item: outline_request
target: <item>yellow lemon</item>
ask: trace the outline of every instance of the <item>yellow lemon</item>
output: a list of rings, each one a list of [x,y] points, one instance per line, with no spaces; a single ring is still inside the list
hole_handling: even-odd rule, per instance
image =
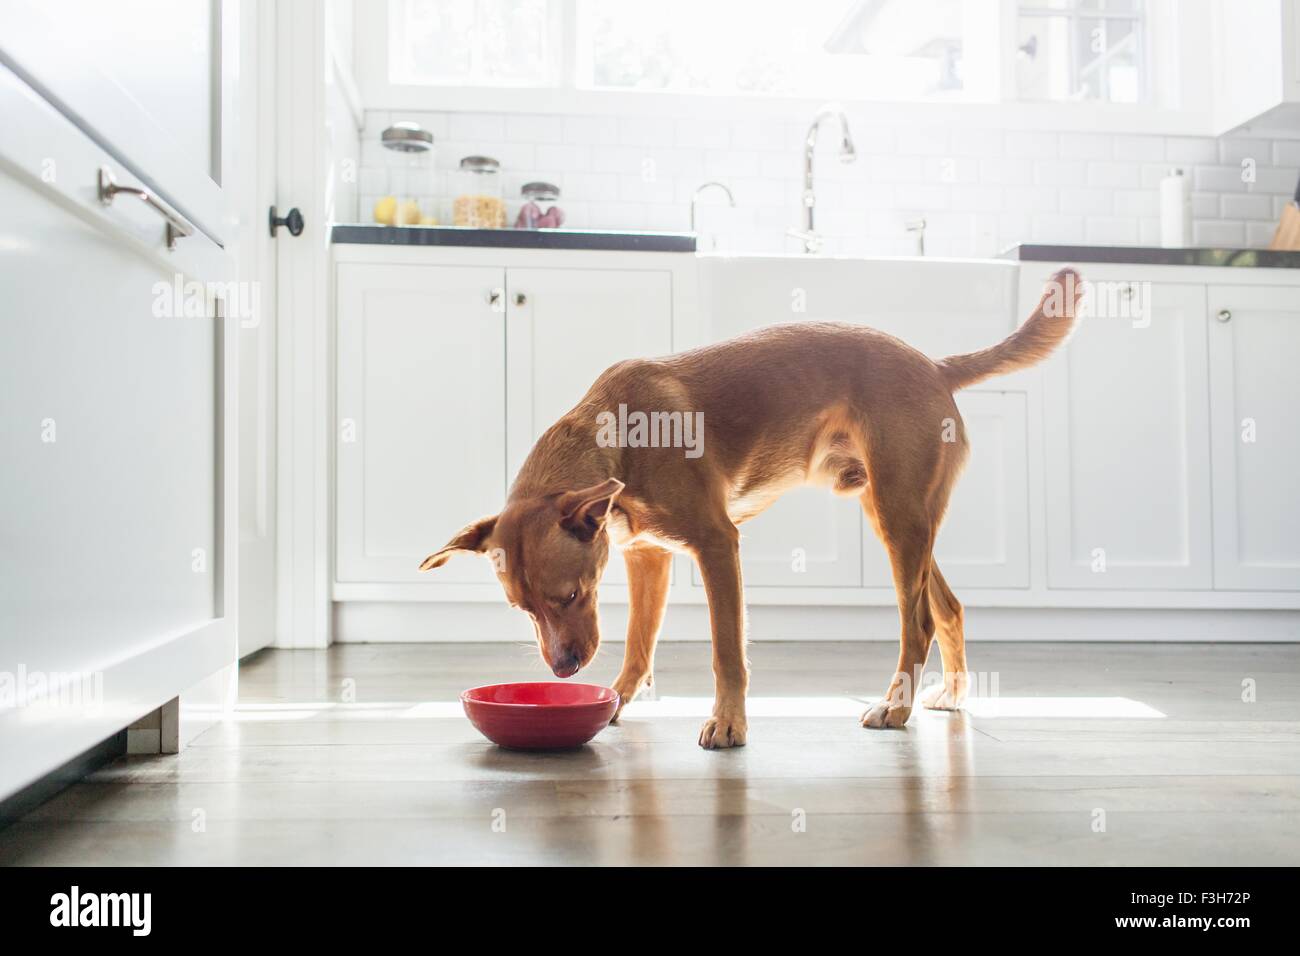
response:
[[[397,203],[394,196],[386,196],[376,202],[373,209],[373,218],[377,224],[394,225],[397,209]]]
[[[421,214],[418,203],[414,200],[406,200],[400,204],[398,211],[398,224],[403,225],[415,225],[420,222]]]

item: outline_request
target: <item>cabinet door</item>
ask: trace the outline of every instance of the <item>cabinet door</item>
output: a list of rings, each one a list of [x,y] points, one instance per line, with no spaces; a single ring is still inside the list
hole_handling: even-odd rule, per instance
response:
[[[1300,430],[1295,426],[1300,403],[1300,378],[1294,366],[1300,351],[1300,287],[1235,287],[1209,288],[1209,334],[1214,500],[1214,584],[1221,589],[1300,589],[1300,498],[1296,490],[1296,477],[1300,472]]]
[[[671,273],[655,270],[557,269],[520,269],[508,271],[508,370],[507,393],[511,476],[516,473],[539,436],[554,422],[577,405],[589,387],[602,372],[621,360],[663,356],[672,352],[672,298]],[[626,581],[625,565],[618,555],[611,556],[603,581],[620,584]]]
[[[0,67],[0,209],[4,210],[0,322],[0,448],[0,672],[21,698],[0,705],[0,798],[46,774],[235,660],[238,596],[236,469],[236,358],[242,295],[232,286],[229,255],[199,233],[167,248],[158,216],[143,204],[119,201],[104,207],[95,196],[96,171],[114,160],[8,70]],[[122,185],[141,186],[129,172],[114,167]]]
[[[470,521],[501,510],[506,490],[505,413],[504,273],[498,268],[344,263],[337,270],[338,355],[337,462],[338,580],[348,582],[478,583],[494,581],[489,561],[467,557],[450,562],[434,574],[418,573],[419,562]]]
[[[77,125],[89,134],[121,164],[216,241],[227,245],[233,237],[233,226],[223,189],[231,154],[234,108],[232,96],[239,73],[229,61],[231,51],[237,50],[238,18],[233,0],[116,0],[106,3],[83,0],[5,0],[0,6],[0,58],[11,64]]]
[[[1145,589],[1199,589],[1211,587],[1209,441],[1205,290],[1203,286],[1139,282],[1131,285],[1134,301],[1117,311],[1125,317],[1095,315],[1084,318],[1063,350],[1044,365],[1044,417],[1049,586],[1054,588]],[[1106,283],[1100,283],[1092,298],[1101,302]]]
[[[936,542],[935,559],[949,584],[954,587],[1021,588],[1029,587],[1027,422],[1026,394],[1019,392],[973,392],[962,392],[955,396],[971,447],[968,462],[955,487]],[[875,536],[868,531],[864,554],[864,583],[870,587],[893,587],[893,581],[887,554]]]

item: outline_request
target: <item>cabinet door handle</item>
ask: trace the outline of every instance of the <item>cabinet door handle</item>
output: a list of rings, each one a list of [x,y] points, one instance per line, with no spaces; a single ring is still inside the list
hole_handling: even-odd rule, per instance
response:
[[[521,292],[516,294],[514,302],[518,306],[523,306],[527,304],[527,295]]]
[[[149,191],[142,188],[118,185],[110,169],[106,166],[101,166],[98,171],[97,180],[97,197],[103,205],[110,206],[117,195],[121,194],[135,197],[162,216],[166,222],[166,243],[169,250],[175,249],[177,239],[190,236],[194,231],[194,227],[187,219]]]
[[[503,299],[504,291],[500,288],[495,288],[489,291],[487,299],[488,304],[494,307],[499,306]]]
[[[1226,309],[1223,309],[1218,312],[1216,317],[1219,322],[1224,323],[1229,322],[1232,316],[1230,311]]]

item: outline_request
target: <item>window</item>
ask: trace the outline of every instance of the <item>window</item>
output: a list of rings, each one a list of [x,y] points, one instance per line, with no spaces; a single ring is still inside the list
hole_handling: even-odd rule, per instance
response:
[[[588,89],[880,99],[952,98],[962,93],[965,44],[963,0],[808,0],[777,2],[757,0],[657,0],[578,0],[577,85]]]
[[[1017,92],[1021,100],[1095,100],[1134,104],[1145,97],[1142,80],[1143,55],[1142,0],[1022,0],[1019,7],[1016,65]]]
[[[545,0],[388,0],[388,70],[391,83],[421,85],[539,86],[554,85],[558,78],[558,45],[554,40],[552,8],[559,6]]]
[[[1145,0],[484,0],[387,0],[387,53],[377,52],[386,83],[398,87],[526,88],[769,97],[825,98],[850,101],[1093,101],[1130,104],[1149,100],[1147,38],[1161,31],[1147,28]]]

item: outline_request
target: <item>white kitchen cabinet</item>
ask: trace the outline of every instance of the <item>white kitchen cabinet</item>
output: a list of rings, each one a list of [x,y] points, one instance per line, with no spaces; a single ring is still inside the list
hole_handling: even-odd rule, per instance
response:
[[[1215,45],[1214,82],[1214,133],[1223,134],[1248,123],[1256,130],[1288,131],[1294,128],[1296,113],[1300,108],[1300,0],[1214,0],[1211,21]]]
[[[1140,282],[1119,287],[1132,290],[1111,300],[1128,304],[1101,310],[1119,314],[1084,317],[1065,347],[1043,365],[1043,415],[1049,587],[1111,589],[1209,589],[1212,585],[1207,354],[1206,350],[1206,291],[1202,285]],[[1022,287],[1022,302],[1037,298],[1042,276],[1032,275]],[[1108,294],[1112,285],[1102,281],[1097,288]]]
[[[666,270],[520,268],[507,270],[507,409],[509,474],[516,474],[541,433],[576,405],[596,378],[613,364],[626,359],[664,356],[672,352],[672,275]],[[612,554],[602,581],[610,583],[626,583],[626,568],[619,554]],[[591,409],[592,421],[599,410]]]
[[[431,574],[417,571],[420,561],[471,520],[501,510],[514,477],[540,434],[575,405],[601,372],[623,358],[664,356],[673,350],[672,273],[662,268],[577,268],[488,265],[479,257],[473,265],[342,261],[337,264],[338,377],[337,386],[337,581],[341,584],[413,584],[426,594],[451,593],[487,597],[500,594],[488,561],[467,559],[453,561]],[[604,581],[617,584],[627,581],[623,561],[614,555]],[[491,583],[481,594],[456,588]]]
[[[1208,291],[1210,381],[1214,500],[1214,585],[1218,589],[1300,590],[1300,495],[1295,484],[1300,471],[1300,430],[1295,422],[1300,410],[1300,378],[1294,366],[1300,354],[1300,288],[1279,286],[1211,286]]]
[[[419,573],[418,563],[471,521],[502,508],[507,484],[505,393],[505,272],[499,267],[340,263],[337,270],[338,355],[337,445],[337,580],[348,582],[428,582],[433,585],[494,582],[490,564],[484,560],[453,560],[433,575]]]
[[[238,44],[236,0],[115,0],[111,3],[76,0],[0,0],[0,51],[17,72],[37,88],[129,171],[156,191],[221,246],[234,242],[233,220],[223,170],[233,172],[231,161],[235,86],[239,74],[228,61]]]
[[[128,167],[8,68],[0,67],[0,110],[6,129],[0,144],[0,208],[4,209],[0,370],[0,495],[7,504],[0,511],[0,671],[19,695],[0,706],[0,798],[48,773],[237,660],[237,341],[242,303],[230,290],[232,258],[198,229],[167,247],[163,213],[131,193],[117,193],[107,205],[96,198],[100,171],[107,168],[122,188],[144,187]]]
[[[955,395],[971,448],[967,464],[955,487],[935,545],[935,559],[948,583],[955,588],[1027,588],[1029,584],[1029,528],[1027,414],[1027,395],[1022,392],[965,391]],[[864,584],[869,587],[892,588],[894,584],[886,551],[869,530],[864,555]]]

